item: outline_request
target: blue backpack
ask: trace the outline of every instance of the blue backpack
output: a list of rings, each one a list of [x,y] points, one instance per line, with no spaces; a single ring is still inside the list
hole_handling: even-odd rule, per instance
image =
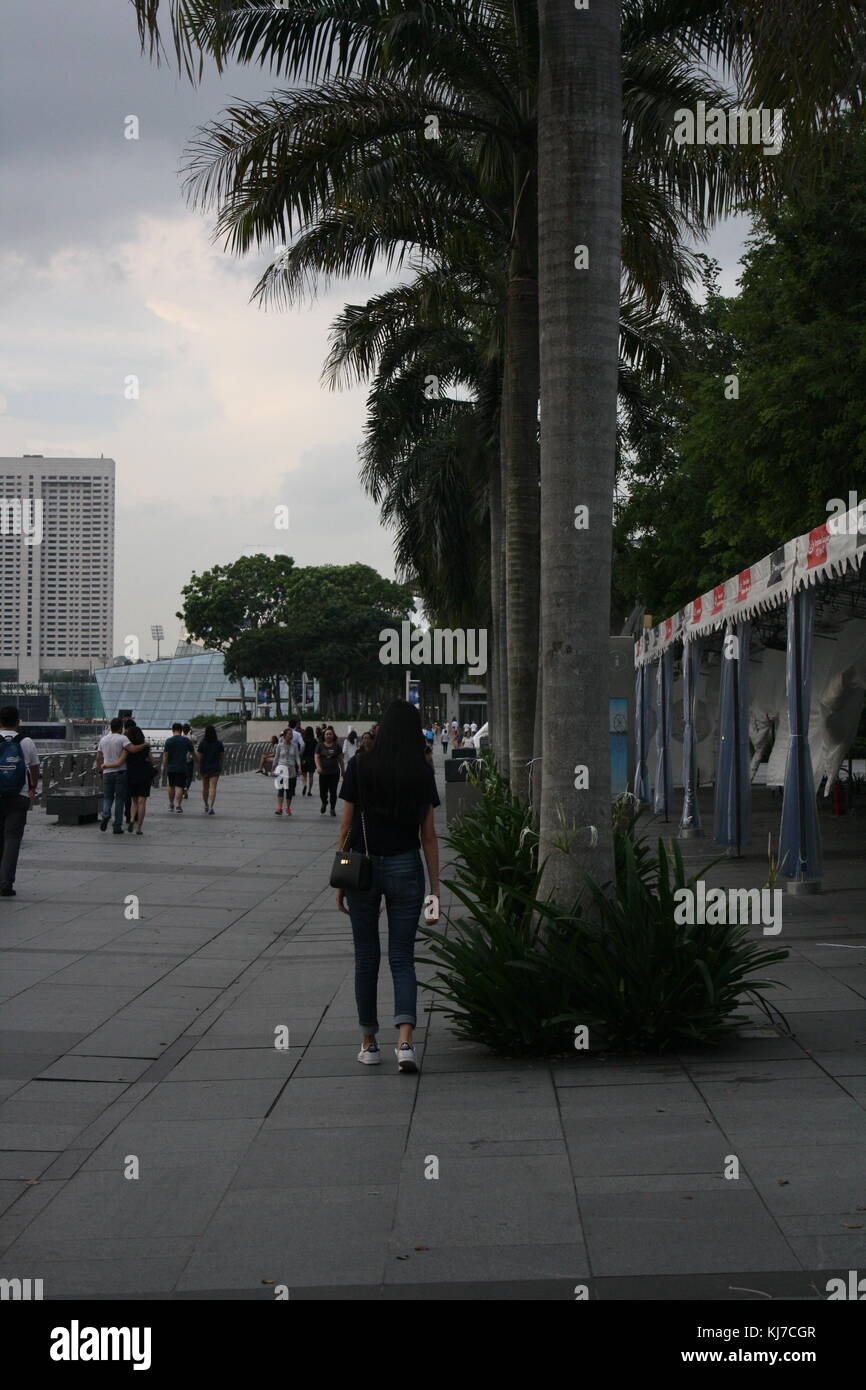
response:
[[[27,778],[26,765],[20,741],[20,736],[16,735],[13,739],[0,738],[0,796],[9,796],[20,795],[23,791]]]

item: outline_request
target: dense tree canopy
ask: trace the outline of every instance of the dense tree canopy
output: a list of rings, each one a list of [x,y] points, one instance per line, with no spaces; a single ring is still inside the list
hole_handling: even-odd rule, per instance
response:
[[[739,295],[728,299],[718,293],[715,267],[707,263],[707,297],[687,333],[687,355],[692,364],[678,388],[652,391],[650,412],[634,452],[624,458],[617,523],[616,595],[620,614],[639,598],[660,618],[780,544],[826,520],[829,500],[866,492],[866,136],[853,132],[813,188],[758,216],[744,263]]]

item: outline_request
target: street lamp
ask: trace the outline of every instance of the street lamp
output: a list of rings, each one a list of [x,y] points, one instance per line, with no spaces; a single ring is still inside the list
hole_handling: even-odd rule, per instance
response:
[[[164,628],[160,625],[151,625],[151,637],[157,642],[157,662],[160,658],[159,649],[159,644],[164,638]]]

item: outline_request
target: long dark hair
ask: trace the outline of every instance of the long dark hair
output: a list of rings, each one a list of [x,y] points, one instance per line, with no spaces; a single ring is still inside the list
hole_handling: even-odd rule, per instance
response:
[[[216,741],[217,737],[216,728],[212,725],[205,726],[203,737],[203,741]]]
[[[429,788],[429,775],[420,717],[416,707],[407,701],[397,700],[388,707],[379,725],[373,746],[369,751],[358,753],[363,805],[378,816],[402,824],[420,824],[426,792]]]
[[[140,728],[135,723],[126,723],[126,735],[132,745],[138,745],[145,742],[144,736]]]
[[[303,736],[305,744],[308,749],[316,744],[317,740],[312,726],[308,726],[303,732]]]

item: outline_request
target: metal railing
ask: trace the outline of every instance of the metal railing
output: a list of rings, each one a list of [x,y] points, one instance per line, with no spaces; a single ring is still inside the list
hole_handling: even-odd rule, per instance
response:
[[[47,754],[40,759],[40,780],[38,801],[42,801],[57,790],[76,789],[95,791],[101,790],[101,774],[97,768],[95,753],[90,750]],[[253,770],[258,767],[263,750],[272,748],[269,740],[250,743],[225,745],[224,754],[223,774],[228,775]],[[154,786],[164,786],[167,780],[165,772],[160,767]],[[161,758],[161,753],[154,750],[155,761]]]

